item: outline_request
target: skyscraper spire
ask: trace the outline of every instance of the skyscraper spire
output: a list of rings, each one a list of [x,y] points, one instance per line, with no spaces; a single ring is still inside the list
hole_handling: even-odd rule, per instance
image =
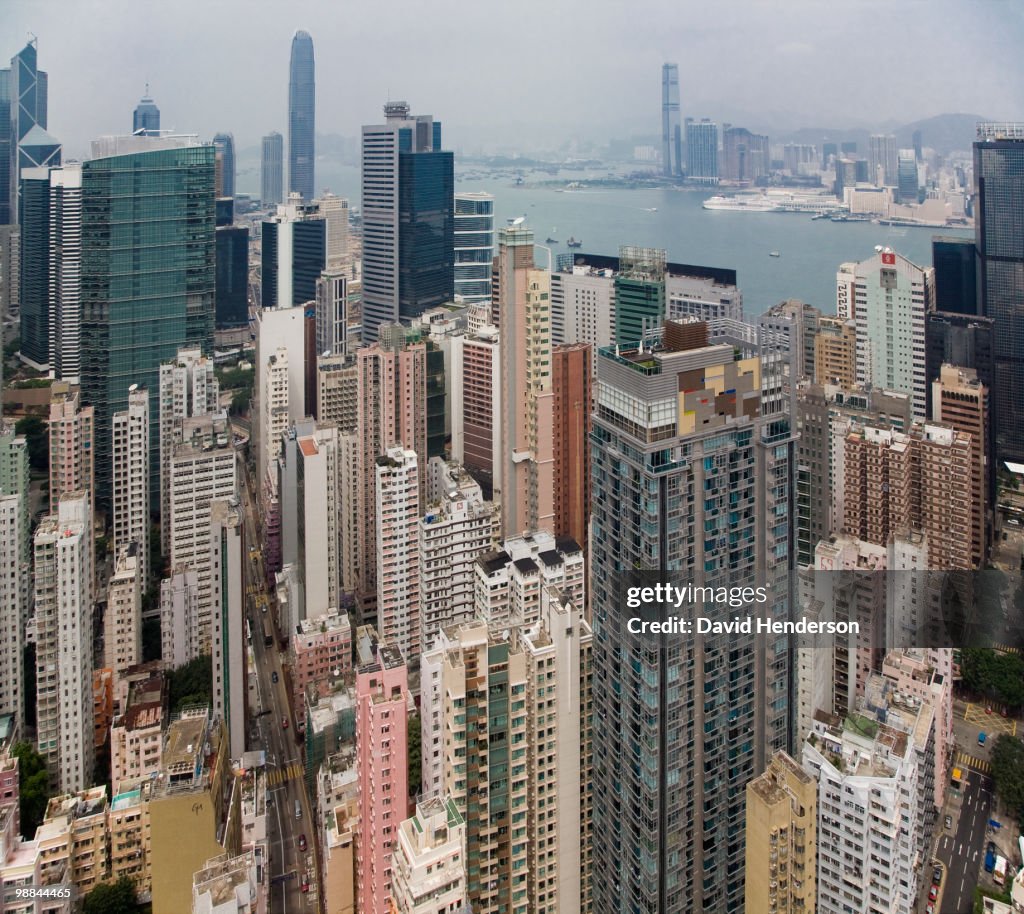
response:
[[[315,64],[312,38],[307,32],[299,30],[293,37],[290,62],[289,88],[288,185],[289,192],[299,192],[305,201],[312,201],[315,193],[314,167],[315,163]]]

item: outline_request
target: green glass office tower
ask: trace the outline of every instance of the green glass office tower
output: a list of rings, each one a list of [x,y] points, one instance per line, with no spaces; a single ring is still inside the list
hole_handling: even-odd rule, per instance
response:
[[[116,138],[104,148],[94,143],[94,159],[83,164],[82,254],[81,259],[81,384],[83,400],[95,407],[97,501],[109,504],[111,461],[111,416],[126,407],[130,385],[139,383],[151,392],[151,414],[158,414],[159,366],[184,347],[201,347],[206,354],[212,351],[215,311],[215,260],[214,147],[171,138]],[[151,493],[159,493],[159,423],[151,423]]]

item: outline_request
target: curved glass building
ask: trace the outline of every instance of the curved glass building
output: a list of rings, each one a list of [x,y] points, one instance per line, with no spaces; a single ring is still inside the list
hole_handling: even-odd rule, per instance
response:
[[[289,164],[288,191],[300,193],[305,201],[310,201],[314,198],[315,130],[315,64],[312,38],[307,32],[299,30],[294,34],[291,50],[289,84],[289,119],[288,160]]]

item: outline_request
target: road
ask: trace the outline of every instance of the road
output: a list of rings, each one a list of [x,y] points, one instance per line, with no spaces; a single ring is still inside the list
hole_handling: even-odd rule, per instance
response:
[[[256,701],[249,704],[252,717],[249,736],[253,747],[267,752],[268,813],[268,840],[270,844],[271,914],[311,914],[317,910],[316,826],[303,777],[304,768],[301,747],[295,740],[295,725],[285,687],[281,653],[276,643],[265,647],[262,631],[262,612],[256,598],[266,595],[263,562],[255,522],[255,500],[249,470],[243,466],[241,492],[244,511],[247,554],[247,606],[256,670]],[[300,834],[306,837],[307,851],[299,850]],[[303,882],[308,882],[309,893],[302,893]],[[267,612],[272,614],[274,607],[268,600]],[[296,803],[301,811],[301,817],[296,818]]]
[[[940,914],[969,914],[973,911],[974,892],[986,844],[986,833],[992,805],[992,783],[989,777],[977,771],[967,769],[965,773],[964,790],[961,798],[954,803],[952,832],[944,828],[938,841],[937,857],[943,863],[945,872],[939,910]]]

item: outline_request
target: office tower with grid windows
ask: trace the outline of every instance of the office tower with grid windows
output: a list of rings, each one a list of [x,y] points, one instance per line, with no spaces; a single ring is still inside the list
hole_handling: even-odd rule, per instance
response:
[[[313,42],[309,33],[301,30],[295,33],[292,41],[289,74],[289,99],[288,114],[289,124],[288,147],[288,192],[300,194],[304,200],[311,201],[315,193],[315,64]]]
[[[663,173],[668,177],[680,177],[683,171],[683,139],[680,118],[679,79],[678,63],[664,63],[662,69],[662,157]]]
[[[264,208],[269,208],[284,201],[284,143],[283,136],[279,133],[274,131],[261,138],[261,203]]]

